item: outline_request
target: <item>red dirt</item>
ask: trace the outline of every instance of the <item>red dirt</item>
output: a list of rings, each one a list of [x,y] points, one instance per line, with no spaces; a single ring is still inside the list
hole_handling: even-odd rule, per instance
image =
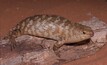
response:
[[[80,0],[82,1],[78,0],[16,0],[18,1],[14,0],[0,0],[0,37],[3,37],[9,30],[10,29],[19,22],[23,19],[29,16],[37,14],[54,14],[58,15],[63,16],[73,21],[79,22],[80,21],[87,20],[93,16],[94,16],[104,21],[105,23],[107,20],[107,0]],[[107,45],[105,45],[100,51],[93,55],[88,57],[84,58],[71,62],[70,62],[64,65],[105,65],[107,64],[106,60],[107,62]]]

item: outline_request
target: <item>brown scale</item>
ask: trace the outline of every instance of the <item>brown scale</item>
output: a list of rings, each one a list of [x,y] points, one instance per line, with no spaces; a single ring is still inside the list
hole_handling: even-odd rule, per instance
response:
[[[27,18],[23,20],[18,24],[16,26],[9,34],[8,37],[9,38],[12,45],[13,46],[15,46],[15,42],[16,41],[12,42],[13,38],[15,40],[16,37],[23,35],[28,35],[35,36],[48,39],[56,40],[57,42],[53,47],[54,50],[58,49],[58,48],[67,43],[73,43],[78,42],[91,38],[93,36],[93,32],[91,28],[87,26],[72,22],[67,19],[66,18],[55,15],[34,15],[36,16],[32,16]]]

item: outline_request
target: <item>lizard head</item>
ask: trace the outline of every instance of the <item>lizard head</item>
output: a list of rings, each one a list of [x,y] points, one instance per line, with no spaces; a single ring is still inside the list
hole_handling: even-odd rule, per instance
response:
[[[72,40],[73,38],[72,43],[79,42],[85,40],[90,39],[94,34],[93,30],[91,29],[92,28],[81,24],[75,23],[75,25],[72,32],[73,34],[71,38]]]

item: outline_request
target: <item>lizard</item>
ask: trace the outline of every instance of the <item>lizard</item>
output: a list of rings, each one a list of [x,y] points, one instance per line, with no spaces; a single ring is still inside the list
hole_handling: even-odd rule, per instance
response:
[[[92,28],[78,23],[74,22],[71,21],[66,18],[56,15],[52,15],[40,14],[41,15],[36,15],[28,17],[19,22],[16,26],[12,28],[12,29],[5,38],[8,38],[9,39],[11,43],[11,47],[15,47],[15,38],[16,38],[22,35],[29,35],[42,38],[47,39],[51,39],[57,41],[57,43],[53,45],[53,50],[56,50],[65,44],[70,43],[74,43],[89,39],[94,35],[93,30],[91,29]]]

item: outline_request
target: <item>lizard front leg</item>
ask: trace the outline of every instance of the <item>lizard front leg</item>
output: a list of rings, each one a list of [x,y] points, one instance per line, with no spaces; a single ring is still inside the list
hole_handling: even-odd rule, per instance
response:
[[[57,41],[56,44],[53,45],[53,50],[55,51],[59,49],[60,47],[64,45],[63,41]]]

